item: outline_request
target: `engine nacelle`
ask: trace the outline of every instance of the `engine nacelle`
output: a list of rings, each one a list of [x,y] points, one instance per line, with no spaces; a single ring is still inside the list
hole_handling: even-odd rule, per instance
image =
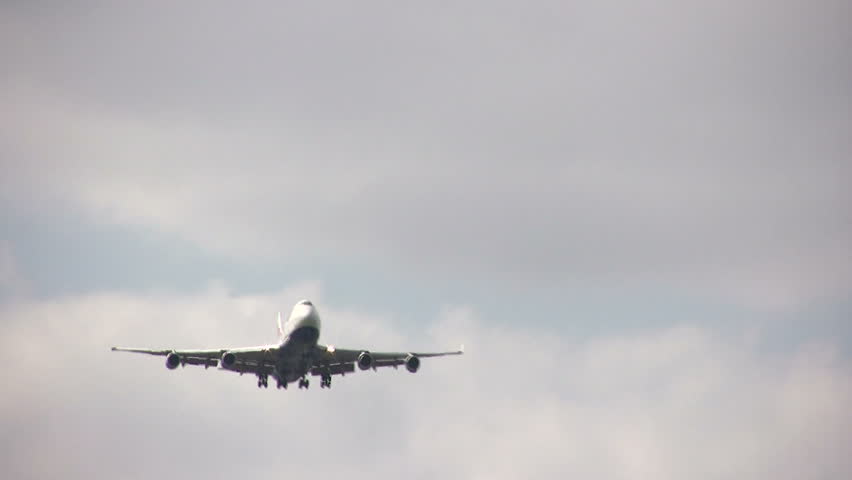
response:
[[[409,355],[405,360],[405,366],[408,371],[412,373],[416,373],[420,366],[420,360],[417,356],[409,354]]]
[[[367,370],[373,367],[374,363],[374,359],[370,353],[366,351],[362,351],[358,356],[357,361],[358,367],[362,370]]]
[[[229,352],[224,352],[220,360],[220,366],[223,368],[230,369],[235,365],[236,361],[236,354]]]
[[[167,355],[166,360],[166,367],[171,370],[175,369],[181,364],[181,360],[180,356],[172,352]]]

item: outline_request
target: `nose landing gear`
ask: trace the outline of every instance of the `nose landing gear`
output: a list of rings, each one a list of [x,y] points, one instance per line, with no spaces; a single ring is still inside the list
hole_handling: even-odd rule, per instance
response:
[[[320,383],[321,388],[331,388],[331,382],[332,378],[331,374],[327,373],[324,373],[321,377],[321,385]]]

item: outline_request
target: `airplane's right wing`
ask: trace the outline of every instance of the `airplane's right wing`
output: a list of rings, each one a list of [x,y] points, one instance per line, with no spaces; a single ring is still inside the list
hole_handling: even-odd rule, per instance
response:
[[[186,365],[202,365],[206,368],[215,367],[240,373],[265,374],[271,374],[278,345],[268,345],[255,347],[193,350],[160,349],[138,348],[112,347],[111,351],[118,351],[140,353],[157,356],[165,356],[167,368],[172,369]]]

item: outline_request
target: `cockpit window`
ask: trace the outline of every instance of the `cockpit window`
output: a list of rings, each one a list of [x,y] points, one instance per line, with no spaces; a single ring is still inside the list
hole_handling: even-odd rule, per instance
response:
[[[312,302],[308,300],[304,300],[299,303],[301,304],[309,306],[313,306]]]

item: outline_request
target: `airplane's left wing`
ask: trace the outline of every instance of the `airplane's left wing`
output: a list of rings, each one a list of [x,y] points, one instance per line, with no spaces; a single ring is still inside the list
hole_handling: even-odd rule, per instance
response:
[[[202,365],[206,368],[219,366],[224,369],[235,371],[240,373],[271,374],[275,355],[279,346],[265,346],[228,349],[229,348],[196,350],[157,349],[112,347],[111,351],[120,351],[146,354],[166,357],[166,367],[173,370],[179,366],[192,365]]]
[[[463,347],[455,351],[421,353],[417,352],[374,352],[366,350],[338,349],[332,346],[317,345],[315,352],[315,366],[312,373],[319,376],[324,372],[331,374],[342,374],[353,372],[356,365],[362,370],[375,369],[379,367],[397,367],[404,364],[410,372],[416,372],[420,365],[420,358],[426,358],[464,354]]]

